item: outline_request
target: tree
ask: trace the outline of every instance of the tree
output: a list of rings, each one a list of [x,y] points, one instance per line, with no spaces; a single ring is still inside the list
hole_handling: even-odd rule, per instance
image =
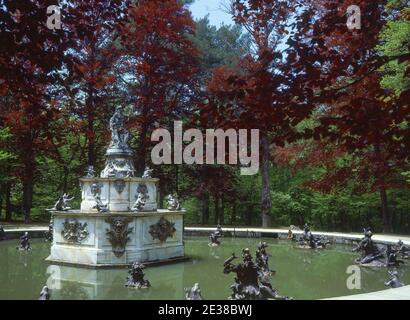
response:
[[[250,44],[249,38],[243,31],[239,25],[228,26],[230,25],[223,25],[218,28],[210,24],[209,15],[196,22],[196,32],[193,41],[200,53],[200,64],[201,74],[200,78],[205,87],[207,81],[211,78],[213,69],[225,65],[234,65],[238,62],[238,58],[247,54],[249,50]]]
[[[116,88],[114,67],[119,55],[114,46],[115,40],[118,35],[116,31],[117,26],[124,17],[129,1],[115,0],[108,0],[98,1],[93,0],[89,1],[71,1],[67,3],[68,7],[63,26],[69,45],[65,53],[65,59],[64,72],[60,72],[60,92],[55,92],[60,94],[65,103],[67,118],[75,117],[75,121],[79,124],[81,131],[87,138],[87,164],[95,167],[98,153],[105,145],[105,139],[98,141],[98,136],[105,137],[107,120],[119,93]]]
[[[385,232],[391,231],[391,220],[388,208],[386,188],[388,188],[388,173],[397,169],[408,155],[407,147],[408,141],[407,135],[409,114],[408,105],[402,98],[396,100],[390,91],[383,90],[380,86],[380,79],[377,73],[380,67],[385,68],[409,57],[408,50],[402,50],[390,51],[390,55],[380,56],[378,48],[380,33],[390,28],[385,17],[390,17],[386,12],[386,1],[361,1],[362,19],[362,32],[341,32],[330,28],[325,24],[335,19],[337,25],[337,14],[330,4],[323,4],[324,14],[322,22],[317,25],[317,32],[330,44],[337,47],[341,56],[325,69],[330,76],[327,81],[332,84],[326,88],[321,89],[317,105],[326,110],[320,120],[320,124],[314,131],[313,136],[322,139],[329,139],[351,153],[361,153],[363,164],[370,160],[370,165],[362,168],[362,179],[367,179],[368,184],[374,178],[373,188],[380,192],[381,206]],[[338,70],[342,65],[345,71]],[[334,53],[329,51],[329,58]]]
[[[241,59],[236,67],[227,67],[217,68],[209,85],[211,103],[204,106],[203,111],[203,118],[210,118],[217,123],[227,127],[261,129],[261,165],[262,185],[261,206],[262,224],[265,228],[270,225],[271,197],[269,185],[269,172],[271,153],[271,142],[283,143],[283,137],[290,134],[291,124],[306,116],[306,101],[302,97],[310,95],[301,84],[302,68],[297,69],[285,64],[286,59],[285,52],[289,55],[295,55],[298,42],[289,42],[288,49],[284,44],[289,36],[292,18],[297,10],[298,2],[290,1],[273,2],[269,1],[232,1],[231,10],[235,20],[246,29],[252,40],[252,53]],[[291,111],[297,105],[298,112]]]
[[[380,35],[380,39],[381,43],[378,48],[383,57],[395,57],[409,54],[410,25],[408,22],[408,17],[410,14],[410,10],[407,1],[397,0],[389,0],[386,6],[386,10],[389,15],[386,27],[383,30]],[[394,90],[394,92],[397,97],[410,88],[410,79],[408,76],[408,71],[410,67],[408,60],[402,59],[404,60],[393,59],[381,67],[380,71],[383,76],[381,83],[382,87],[387,89]]]
[[[1,100],[0,109],[2,116],[2,126],[9,128],[13,138],[13,143],[19,164],[18,173],[23,185],[23,199],[22,204],[25,222],[29,222],[32,205],[34,178],[36,170],[36,154],[42,150],[47,149],[52,135],[49,129],[49,123],[57,116],[58,112],[49,94],[48,85],[55,82],[57,70],[61,67],[65,47],[61,30],[52,31],[46,27],[47,15],[47,7],[56,3],[48,0],[37,1],[25,0],[21,1],[0,1],[0,36],[2,43],[0,50],[0,66]]]
[[[5,202],[5,217],[6,221],[10,221],[12,217],[11,198],[12,184],[15,180],[10,173],[15,171],[13,163],[17,158],[13,150],[11,142],[13,137],[11,133],[10,134],[10,129],[5,127],[0,129],[0,190],[0,217],[3,205],[3,195]]]
[[[195,75],[198,69],[197,62],[198,53],[188,36],[194,34],[195,25],[190,13],[181,2],[175,0],[159,1],[151,1],[143,0],[130,7],[126,21],[120,25],[120,47],[123,54],[119,64],[121,79],[129,88],[130,101],[134,110],[134,115],[131,120],[131,125],[138,131],[136,170],[139,175],[144,171],[146,159],[150,143],[150,132],[158,125],[170,126],[170,119],[180,119],[190,107],[190,103],[196,83]]]

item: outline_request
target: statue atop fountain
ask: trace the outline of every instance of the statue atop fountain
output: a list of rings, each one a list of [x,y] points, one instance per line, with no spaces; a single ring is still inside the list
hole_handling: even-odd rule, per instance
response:
[[[114,114],[110,120],[111,140],[109,147],[106,153],[107,159],[105,168],[101,174],[101,178],[117,178],[134,177],[135,171],[133,163],[133,153],[128,144],[130,134],[125,125],[125,119],[122,107],[118,106],[115,110]]]

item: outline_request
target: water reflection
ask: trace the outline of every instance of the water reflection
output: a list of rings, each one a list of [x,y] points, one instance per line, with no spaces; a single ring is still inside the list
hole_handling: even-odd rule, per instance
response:
[[[147,268],[145,271],[146,277],[152,284],[152,288],[138,290],[125,288],[125,285],[127,273],[127,269],[91,269],[57,265],[54,264],[47,267],[47,285],[52,292],[51,297],[58,300],[95,300],[106,299],[110,300],[125,299],[165,299],[164,292],[167,296],[167,299],[180,299],[183,292],[183,287],[184,265],[180,264],[176,267],[170,266],[166,266],[167,272],[161,272],[161,266]]]

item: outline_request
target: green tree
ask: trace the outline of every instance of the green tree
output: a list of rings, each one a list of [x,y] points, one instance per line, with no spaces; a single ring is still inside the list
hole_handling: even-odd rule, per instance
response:
[[[387,9],[390,15],[385,28],[381,33],[380,36],[381,43],[378,48],[382,55],[389,58],[408,55],[410,46],[410,21],[409,23],[410,8],[407,1],[403,0],[390,0],[387,5]],[[408,76],[409,61],[407,60],[393,59],[381,67],[380,71],[383,75],[381,82],[382,86],[387,89],[393,90],[398,97],[404,91],[410,89],[410,79]]]

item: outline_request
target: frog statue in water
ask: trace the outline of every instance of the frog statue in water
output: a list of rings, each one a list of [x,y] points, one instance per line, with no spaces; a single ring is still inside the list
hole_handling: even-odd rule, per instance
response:
[[[354,261],[356,264],[370,266],[385,266],[386,262],[384,250],[377,245],[372,239],[373,234],[370,228],[364,228],[363,231],[364,236],[358,244],[352,251],[354,252],[358,251],[362,251],[362,256]]]
[[[267,300],[272,299],[285,300],[289,300],[292,298],[283,297],[278,294],[277,290],[273,288],[269,281],[269,277],[266,271],[266,259],[262,267],[254,262],[249,249],[247,248],[242,250],[242,258],[243,262],[235,265],[232,261],[236,259],[235,253],[232,256],[224,262],[224,273],[227,274],[232,272],[236,273],[235,282],[231,287],[232,291],[232,295],[228,299],[235,300]],[[267,246],[262,246],[261,249],[264,250]]]

